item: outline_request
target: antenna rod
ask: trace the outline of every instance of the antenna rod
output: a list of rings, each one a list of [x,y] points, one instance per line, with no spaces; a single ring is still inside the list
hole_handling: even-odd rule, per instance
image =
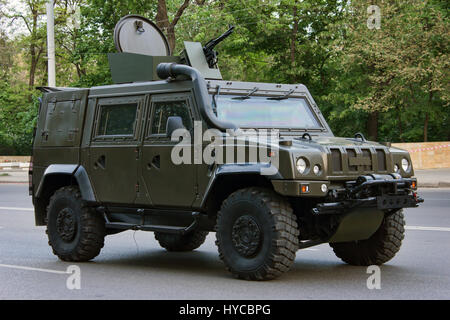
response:
[[[46,5],[47,17],[47,46],[48,68],[48,87],[56,87],[55,64],[55,50],[54,27],[54,7],[53,0],[48,0]]]

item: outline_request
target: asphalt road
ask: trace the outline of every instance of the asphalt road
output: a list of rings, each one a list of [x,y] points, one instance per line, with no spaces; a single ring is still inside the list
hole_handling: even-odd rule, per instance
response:
[[[262,282],[251,282],[234,279],[224,268],[218,257],[214,234],[209,235],[205,244],[196,251],[187,253],[170,253],[160,248],[152,233],[130,231],[107,237],[101,254],[91,262],[77,264],[81,272],[80,289],[68,290],[67,281],[71,275],[65,271],[72,264],[60,261],[52,253],[48,245],[44,227],[35,227],[31,201],[27,194],[27,184],[0,184],[0,299],[252,299],[450,299],[450,189],[423,189],[419,191],[426,201],[420,208],[406,210],[407,232],[402,248],[395,258],[381,267],[381,289],[367,289],[367,280],[370,275],[365,267],[348,266],[336,258],[328,245],[321,245],[310,249],[299,251],[292,270],[277,280]]]

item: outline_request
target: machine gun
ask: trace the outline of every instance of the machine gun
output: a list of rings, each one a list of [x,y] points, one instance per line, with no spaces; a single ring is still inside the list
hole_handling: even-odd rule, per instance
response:
[[[208,64],[210,68],[214,68],[216,65],[218,61],[218,52],[214,50],[215,46],[217,45],[226,38],[233,32],[234,28],[234,26],[230,26],[228,30],[224,33],[218,37],[207,42],[203,48],[204,53]]]

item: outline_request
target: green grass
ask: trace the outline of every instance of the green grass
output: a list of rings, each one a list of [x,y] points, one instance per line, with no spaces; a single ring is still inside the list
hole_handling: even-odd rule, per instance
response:
[[[9,174],[7,173],[0,173],[0,176],[9,176]]]

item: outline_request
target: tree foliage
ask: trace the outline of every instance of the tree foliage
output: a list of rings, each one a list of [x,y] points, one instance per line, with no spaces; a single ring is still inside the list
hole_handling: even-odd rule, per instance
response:
[[[199,41],[203,43],[225,31],[230,24],[235,26],[235,33],[218,47],[221,71],[225,79],[282,83],[303,83],[308,87],[336,135],[352,136],[357,132],[362,132],[373,139],[381,141],[433,141],[450,139],[449,72],[449,5],[447,1],[430,0],[201,0],[55,0],[55,31],[58,86],[80,86],[87,87],[112,83],[108,62],[107,53],[114,52],[113,35],[114,26],[121,17],[128,14],[140,14],[154,21],[167,35],[172,50],[177,56],[182,50],[184,41]],[[0,1],[0,153],[28,154],[30,150],[31,135],[37,113],[39,93],[33,87],[47,83],[46,49],[45,0],[18,0],[22,6],[13,6],[5,0]],[[376,5],[380,10],[379,28],[368,28],[374,13],[368,5]]]

